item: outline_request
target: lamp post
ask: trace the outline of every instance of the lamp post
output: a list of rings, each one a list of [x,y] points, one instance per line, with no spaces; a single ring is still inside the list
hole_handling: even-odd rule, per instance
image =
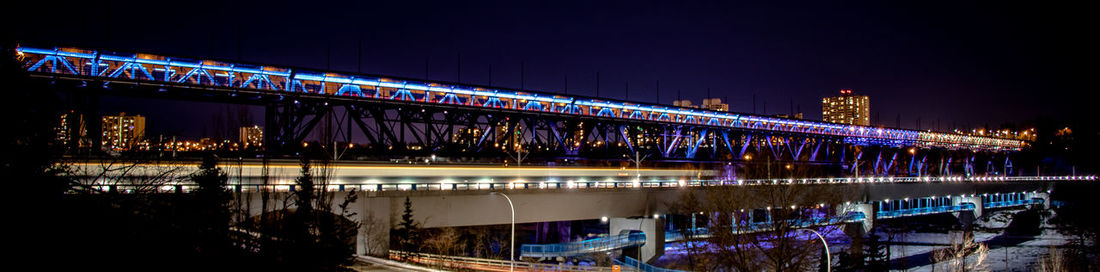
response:
[[[623,156],[627,158],[632,162],[635,164],[636,179],[641,180],[640,169],[640,165],[645,159],[649,157],[649,153],[644,156],[641,155],[640,151],[636,151],[633,157],[624,154]]]
[[[509,259],[510,267],[510,271],[514,271],[514,255],[515,247],[514,249],[515,235],[515,213],[514,206],[510,198],[506,194],[498,192],[491,192],[490,195],[500,195],[504,197],[508,202],[511,212],[511,233],[510,256],[510,261]]]
[[[812,232],[818,236],[821,240],[823,243],[825,249],[826,255],[827,272],[831,272],[831,255],[829,251],[827,243],[825,239],[822,234],[821,234],[815,230],[806,228],[808,229],[800,229],[803,230],[807,230]]]

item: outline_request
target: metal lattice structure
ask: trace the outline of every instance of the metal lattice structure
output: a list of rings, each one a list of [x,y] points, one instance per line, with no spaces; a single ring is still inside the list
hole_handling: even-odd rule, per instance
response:
[[[970,174],[1011,172],[1011,164],[1006,154],[1027,147],[1027,143],[1019,140],[924,131],[852,125],[685,108],[588,97],[448,83],[207,60],[179,58],[147,54],[129,54],[70,48],[44,48],[18,47],[15,52],[34,76],[91,88],[129,88],[160,92],[189,92],[241,100],[266,106],[265,146],[270,149],[291,149],[306,140],[324,118],[339,118],[338,131],[329,135],[351,143],[352,135],[359,132],[371,146],[400,152],[419,151],[434,154],[484,154],[529,153],[546,158],[619,158],[642,151],[663,160],[730,161],[762,156],[778,161],[844,164],[849,171],[871,174],[950,174],[952,169]]]

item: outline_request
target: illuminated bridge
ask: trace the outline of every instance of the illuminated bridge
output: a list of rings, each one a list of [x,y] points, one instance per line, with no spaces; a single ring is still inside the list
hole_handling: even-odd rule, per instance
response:
[[[271,151],[294,153],[315,129],[320,120],[333,117],[338,123],[327,128],[335,140],[351,143],[356,134],[365,139],[370,147],[392,154],[486,156],[502,157],[508,152],[528,152],[533,159],[554,160],[621,159],[628,154],[651,154],[653,161],[731,162],[765,157],[786,162],[843,166],[843,170],[866,175],[899,175],[1006,174],[1014,171],[1010,153],[1028,147],[1026,141],[894,128],[860,126],[675,107],[619,100],[390,77],[136,53],[109,52],[75,48],[48,48],[20,47],[15,50],[27,71],[56,89],[77,96],[95,97],[99,95],[143,96],[260,105],[265,106],[265,147]],[[94,105],[79,106],[81,112],[93,114]],[[89,117],[89,131],[101,124]]]

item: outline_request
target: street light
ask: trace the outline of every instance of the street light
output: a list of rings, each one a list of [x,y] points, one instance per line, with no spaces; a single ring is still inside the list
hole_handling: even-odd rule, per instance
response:
[[[490,195],[500,195],[504,197],[508,202],[511,212],[511,233],[510,256],[510,271],[514,272],[514,255],[515,247],[514,249],[515,235],[515,212],[513,204],[510,198],[506,194],[498,192],[490,192]]]
[[[827,268],[827,272],[831,272],[831,255],[829,251],[827,243],[825,239],[822,234],[821,234],[815,230],[811,229],[800,229],[810,231],[817,235],[820,238],[823,243],[825,250],[826,254]]]

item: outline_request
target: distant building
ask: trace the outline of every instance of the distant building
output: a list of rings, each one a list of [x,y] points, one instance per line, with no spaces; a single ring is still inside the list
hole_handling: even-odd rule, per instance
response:
[[[112,115],[102,117],[102,147],[107,150],[129,150],[140,146],[145,134],[145,117],[138,115],[127,116],[124,112],[116,116]]]
[[[673,101],[673,106],[679,107],[690,108],[698,108],[698,106],[693,106],[691,101],[686,99],[682,100],[677,100]]]
[[[458,144],[469,145],[476,143],[481,136],[482,132],[479,128],[459,128],[453,135],[452,141]]]
[[[677,100],[673,101],[673,106],[679,107],[690,108],[703,109],[715,111],[729,111],[729,105],[722,102],[722,98],[704,98],[702,101],[702,105],[694,105],[691,100],[683,99],[685,100]]]
[[[703,98],[702,108],[709,110],[716,111],[729,111],[729,105],[722,102],[721,98]]]
[[[853,95],[851,90],[841,90],[841,96],[827,97],[823,98],[822,103],[823,112],[822,115],[824,121],[837,123],[861,125],[866,126],[870,125],[869,97],[865,95]]]
[[[800,113],[795,113],[793,116],[789,114],[781,114],[775,115],[780,118],[797,119],[803,119],[803,113],[799,112]]]
[[[255,126],[243,126],[239,128],[239,142],[244,148],[255,147],[261,147],[263,140],[263,127],[254,125]]]

